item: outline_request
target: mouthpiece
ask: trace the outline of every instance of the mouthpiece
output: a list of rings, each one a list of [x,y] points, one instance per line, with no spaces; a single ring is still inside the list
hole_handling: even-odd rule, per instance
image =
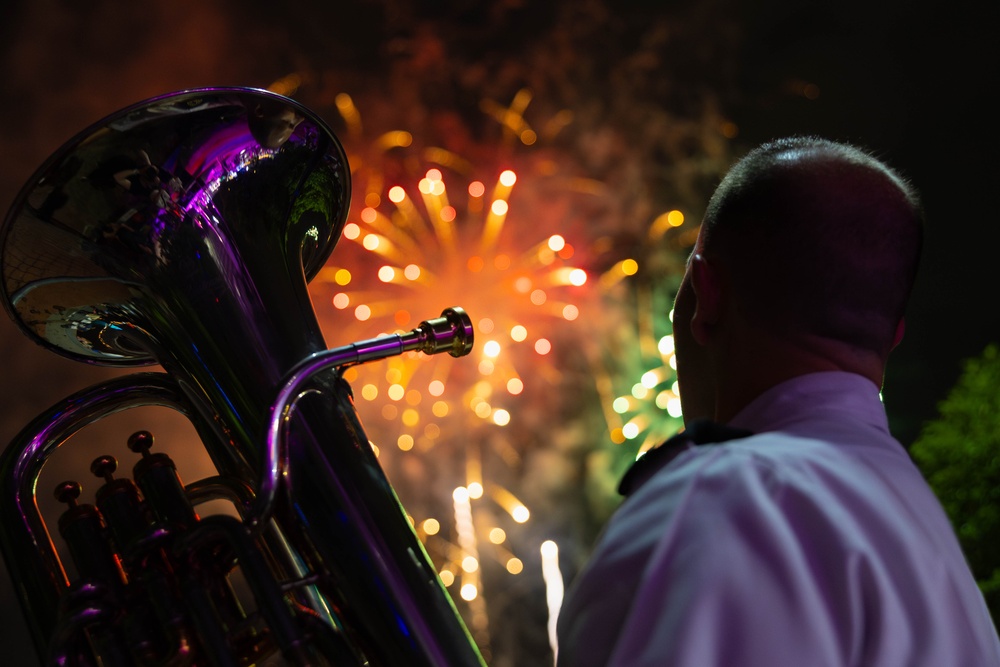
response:
[[[424,321],[413,331],[421,337],[423,343],[418,349],[429,355],[446,352],[455,357],[465,356],[473,349],[474,335],[471,319],[461,307],[453,307],[443,311],[440,317]]]

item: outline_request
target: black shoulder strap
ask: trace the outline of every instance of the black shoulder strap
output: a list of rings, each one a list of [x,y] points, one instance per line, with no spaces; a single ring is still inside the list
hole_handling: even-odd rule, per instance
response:
[[[753,435],[752,431],[733,427],[707,420],[696,420],[689,424],[685,429],[659,445],[649,450],[636,461],[625,473],[617,489],[620,494],[627,497],[633,493],[657,471],[666,465],[681,453],[694,446],[714,444]]]

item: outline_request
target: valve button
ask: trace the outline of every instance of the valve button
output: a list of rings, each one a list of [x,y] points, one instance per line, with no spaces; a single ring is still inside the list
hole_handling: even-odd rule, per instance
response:
[[[71,507],[77,506],[77,500],[81,494],[82,488],[81,483],[74,481],[65,481],[56,486],[54,494],[58,502],[67,504]]]
[[[134,433],[130,436],[127,442],[127,446],[129,450],[135,453],[141,453],[144,457],[148,456],[148,453],[154,443],[154,437],[150,431],[142,430]]]
[[[105,455],[95,459],[91,465],[91,471],[96,477],[103,478],[109,483],[114,481],[113,473],[117,470],[118,462],[113,456]]]

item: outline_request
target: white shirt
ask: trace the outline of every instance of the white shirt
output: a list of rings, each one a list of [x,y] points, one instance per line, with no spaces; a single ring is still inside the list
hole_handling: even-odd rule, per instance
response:
[[[1000,642],[944,511],[901,445],[891,437],[877,387],[859,375],[833,372],[801,376],[763,393],[729,423],[758,434],[728,443],[693,447],[664,466],[627,499],[608,523],[587,566],[574,583],[559,617],[559,665],[567,667],[612,666],[731,667],[985,667],[1000,666]]]

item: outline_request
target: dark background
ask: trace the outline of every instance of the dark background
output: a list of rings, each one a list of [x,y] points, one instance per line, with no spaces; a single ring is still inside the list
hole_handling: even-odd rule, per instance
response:
[[[890,366],[883,391],[893,430],[906,445],[915,438],[959,374],[962,362],[999,338],[995,290],[1000,281],[997,242],[1000,235],[994,198],[998,177],[995,99],[999,61],[996,34],[1000,9],[995,3],[913,3],[899,1],[831,3],[795,2],[615,3],[580,2],[581,6],[611,7],[627,26],[616,33],[624,41],[656,16],[678,16],[677,38],[690,49],[661,64],[677,84],[714,90],[723,114],[740,129],[729,148],[735,156],[762,140],[795,133],[812,133],[865,145],[909,177],[923,196],[928,220],[925,258],[908,315],[908,331]],[[563,3],[381,2],[178,2],[158,5],[7,0],[0,11],[0,202],[8,202],[44,158],[80,128],[129,103],[167,91],[206,85],[266,86],[291,72],[312,68],[339,74],[345,86],[385,75],[386,55],[423,25],[437,25],[456,57],[493,63],[513,60],[564,16]],[[70,392],[108,375],[39,350],[6,321],[0,323],[3,414],[0,420],[0,440],[8,441],[33,414]],[[0,585],[0,663],[14,667],[32,664],[28,640],[5,578]],[[617,56],[629,53],[625,44],[608,50],[603,67],[613,73]],[[573,90],[580,103],[601,97],[600,85]]]

